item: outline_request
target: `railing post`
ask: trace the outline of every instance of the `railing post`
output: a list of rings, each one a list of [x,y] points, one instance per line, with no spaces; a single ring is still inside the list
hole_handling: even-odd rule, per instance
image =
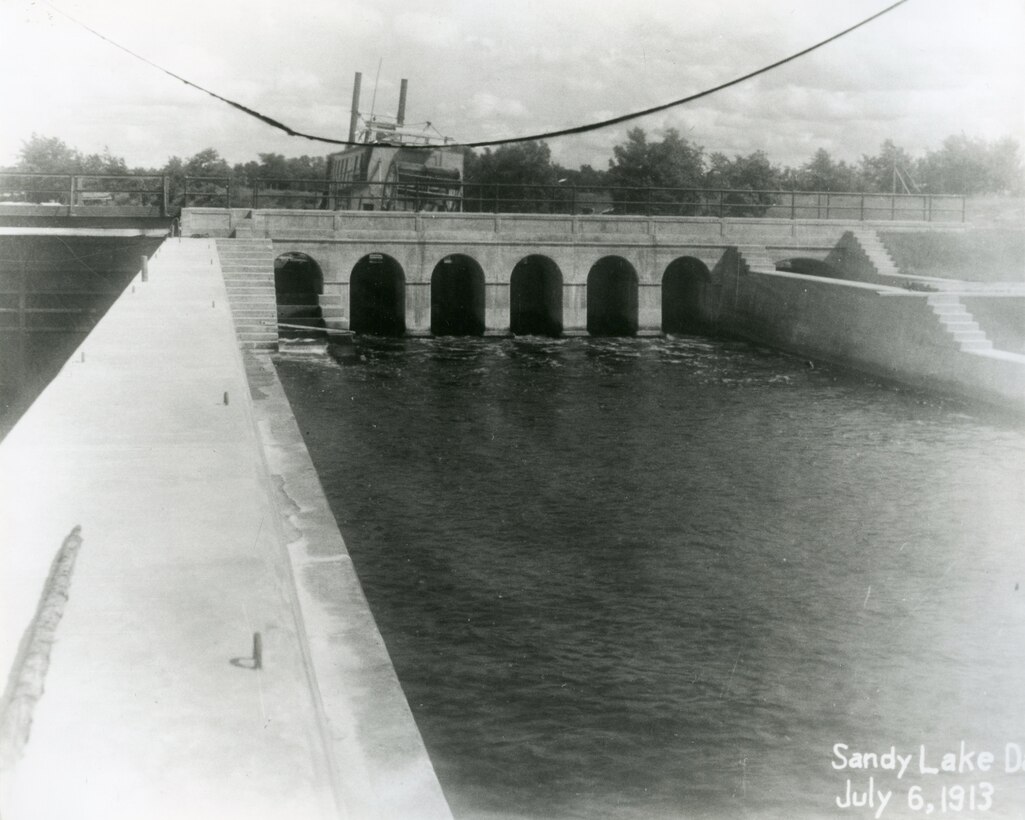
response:
[[[254,210],[258,208],[259,196],[259,192],[261,181],[258,177],[254,182],[252,196],[252,207]]]
[[[226,183],[226,208],[231,209],[231,177],[229,176]]]
[[[70,177],[69,208],[73,208],[75,205],[77,176],[73,174]]]
[[[791,190],[791,220],[796,222],[796,190]]]
[[[650,217],[652,214],[652,190],[650,186],[646,190],[646,200],[645,215]]]
[[[187,176],[183,178],[183,195],[182,206],[183,208],[188,207],[188,178]]]
[[[966,203],[967,199],[965,195],[960,198],[962,199],[961,206],[962,204],[961,215],[961,219],[962,223],[966,222]]]
[[[167,217],[169,210],[169,178],[166,174],[162,176],[162,195],[161,216]]]
[[[831,193],[827,191],[826,194],[826,211],[825,218],[828,220],[830,217],[831,197]]]
[[[863,193],[860,198],[860,221],[865,221],[865,196]]]
[[[891,193],[891,221],[895,221],[896,203],[896,195]]]

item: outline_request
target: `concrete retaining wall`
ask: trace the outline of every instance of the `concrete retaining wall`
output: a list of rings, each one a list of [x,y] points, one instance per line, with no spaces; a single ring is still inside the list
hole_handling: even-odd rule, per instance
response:
[[[83,541],[23,753],[0,774],[0,813],[5,819],[57,820],[72,816],[123,818],[239,817],[314,820],[343,817],[449,816],[447,807],[362,594],[326,505],[310,497],[319,485],[286,405],[284,421],[269,429],[258,399],[271,395],[245,373],[216,250],[208,240],[167,240],[150,260],[148,282],[137,276],[0,446],[0,670],[6,675],[34,621],[54,553],[73,526]],[[291,423],[287,467],[267,468]],[[293,537],[293,514],[309,547]],[[282,516],[283,492],[297,501]]]
[[[750,268],[741,252],[730,251],[713,273],[713,286],[705,293],[704,308],[718,330],[801,355],[838,363],[917,386],[975,399],[982,399],[1021,412],[1025,411],[1025,357],[1001,352],[963,352],[927,303],[929,294],[868,284]]]

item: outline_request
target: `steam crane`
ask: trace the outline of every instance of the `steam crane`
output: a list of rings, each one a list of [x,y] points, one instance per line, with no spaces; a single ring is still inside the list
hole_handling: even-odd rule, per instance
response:
[[[331,210],[460,211],[464,157],[460,150],[448,145],[448,138],[433,136],[405,125],[405,114],[408,80],[402,78],[397,115],[394,119],[371,115],[359,131],[361,73],[356,72],[354,84],[348,141],[359,144],[328,156],[327,170],[328,186],[327,207]]]

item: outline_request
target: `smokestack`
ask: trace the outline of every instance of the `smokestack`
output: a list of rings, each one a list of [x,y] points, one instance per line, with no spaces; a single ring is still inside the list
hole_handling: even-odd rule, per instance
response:
[[[355,142],[359,111],[361,82],[362,76],[360,72],[356,72],[355,77],[353,91],[348,139],[349,142]]]
[[[398,110],[396,122],[398,127],[402,127],[404,123],[408,81],[407,79],[401,79]]]

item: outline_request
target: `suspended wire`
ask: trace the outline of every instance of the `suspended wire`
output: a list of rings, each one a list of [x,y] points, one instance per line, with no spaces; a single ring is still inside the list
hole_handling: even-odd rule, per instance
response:
[[[479,141],[446,143],[451,147],[480,148],[547,139],[590,132],[674,108],[714,94],[773,70],[802,57],[853,32],[901,6],[909,0],[899,0],[891,5],[847,28],[794,54],[709,89],[649,108],[586,124],[528,135]],[[292,128],[286,124],[203,87],[159,65],[116,42],[45,0],[40,0],[49,8],[111,45],[169,76],[289,135],[323,143],[344,146],[360,146],[365,144],[310,134]],[[395,145],[382,140],[378,145]]]

